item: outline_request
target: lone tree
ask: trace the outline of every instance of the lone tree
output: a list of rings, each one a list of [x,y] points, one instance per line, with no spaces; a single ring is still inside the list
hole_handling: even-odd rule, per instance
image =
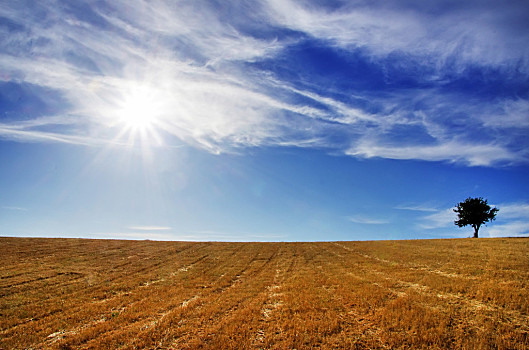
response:
[[[498,208],[492,208],[487,204],[487,200],[481,197],[475,198],[468,197],[465,201],[458,203],[456,208],[454,210],[458,215],[458,219],[454,222],[456,226],[462,227],[470,225],[474,228],[474,238],[478,238],[478,232],[481,225],[489,221],[495,220],[496,214],[499,210]]]

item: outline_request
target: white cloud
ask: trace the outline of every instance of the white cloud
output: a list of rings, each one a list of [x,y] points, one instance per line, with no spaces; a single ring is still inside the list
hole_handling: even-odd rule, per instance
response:
[[[21,211],[27,211],[28,209],[22,207],[10,206],[2,206],[1,208],[6,210]]]
[[[483,236],[496,237],[529,236],[529,203],[518,202],[516,203],[505,203],[493,206],[499,208],[499,212],[497,213],[496,220],[491,224],[483,228]]]
[[[439,210],[426,204],[420,204],[416,205],[410,204],[404,204],[394,207],[394,209],[405,210],[413,211],[428,212],[436,212]]]
[[[187,239],[192,237],[184,236],[178,236],[173,234],[167,233],[168,234],[163,233],[141,232],[97,232],[85,235],[88,237],[97,237],[111,239],[120,239],[143,240],[150,240],[171,241]]]
[[[529,114],[529,100],[519,99],[514,100],[505,100],[500,102],[493,110],[483,115],[482,119],[485,126],[502,129],[505,128],[512,128],[529,127],[529,118],[527,117]]]
[[[482,236],[495,237],[508,237],[525,236],[529,236],[529,219],[524,221],[515,221],[509,222],[502,224],[495,224],[488,227],[484,227],[481,234]]]
[[[267,116],[273,109],[278,110],[282,108],[269,96],[259,93],[238,73],[222,73],[222,64],[240,60],[249,61],[256,57],[262,58],[279,48],[275,40],[265,41],[243,35],[228,24],[221,23],[213,11],[206,7],[196,11],[193,3],[175,7],[162,2],[135,3],[115,1],[110,4],[115,11],[113,16],[98,12],[113,26],[112,30],[76,20],[50,20],[44,24],[34,17],[22,15],[21,9],[3,9],[8,17],[34,30],[17,34],[17,41],[10,36],[9,46],[17,55],[0,55],[0,65],[12,76],[33,84],[60,91],[74,107],[64,118],[91,126],[90,133],[72,127],[65,135],[28,129],[20,130],[20,125],[4,125],[0,132],[3,137],[21,140],[44,140],[73,143],[90,143],[90,139],[110,139],[103,131],[112,122],[112,114],[118,107],[123,91],[136,85],[155,86],[164,110],[159,127],[170,134],[213,151],[235,145],[259,144],[272,135],[277,134]],[[97,71],[82,68],[79,62],[69,62],[64,52],[80,52],[84,60],[96,65]],[[69,17],[56,7],[43,4],[41,10],[52,18]],[[23,43],[29,43],[38,39],[45,44],[40,47],[30,49],[34,52],[17,49]],[[174,50],[170,46],[183,41],[187,50]]]
[[[499,211],[497,215],[502,218],[515,219],[524,219],[529,221],[529,203],[518,202],[520,203],[511,203],[501,204],[497,206],[501,212],[501,217]]]
[[[453,3],[452,10],[434,12],[420,6],[412,7],[402,3],[398,6],[394,3],[349,3],[334,11],[311,5],[309,1],[301,3],[289,0],[269,0],[269,15],[276,23],[308,33],[317,38],[330,41],[344,48],[365,48],[375,55],[383,56],[393,53],[411,54],[411,58],[419,56],[423,60],[427,58],[435,62],[439,66],[444,66],[452,57],[462,62],[497,65],[506,61],[515,62],[521,60],[521,68],[528,69],[529,50],[526,44],[529,39],[529,34],[522,29],[510,25],[510,21],[523,19],[526,8],[521,9],[515,5],[507,6],[502,2],[490,3],[486,6],[476,3],[469,6],[459,6]],[[429,9],[435,8],[436,3],[428,2]]]
[[[75,135],[63,134],[58,133],[34,130],[29,129],[27,126],[19,124],[11,125],[7,125],[0,123],[0,137],[2,137],[13,140],[18,140],[28,142],[56,142],[81,145],[94,145],[108,143],[106,140],[99,140],[92,138]]]
[[[518,45],[528,34],[506,37],[503,23],[513,15],[509,6],[492,11],[490,6],[483,9],[470,6],[478,15],[468,17],[471,12],[462,8],[435,16],[422,11],[385,5],[375,9],[369,6],[349,4],[338,11],[285,0],[254,3],[251,11],[244,6],[234,6],[229,18],[223,18],[214,7],[204,2],[125,1],[117,0],[104,5],[91,5],[93,22],[46,1],[41,1],[30,9],[23,4],[11,3],[0,8],[0,15],[27,29],[0,33],[0,44],[4,50],[0,55],[1,80],[28,83],[57,92],[66,102],[62,112],[28,121],[7,121],[0,124],[0,137],[13,140],[35,142],[58,142],[86,145],[131,145],[135,140],[115,118],[130,90],[143,89],[151,92],[157,121],[145,139],[151,138],[155,144],[163,144],[164,139],[173,137],[213,153],[228,152],[247,147],[275,145],[306,147],[322,147],[360,158],[376,157],[456,162],[484,166],[527,159],[527,152],[512,150],[515,143],[507,131],[495,132],[510,127],[528,127],[527,101],[521,98],[516,101],[497,100],[483,103],[478,107],[434,89],[410,89],[379,95],[337,91],[348,95],[343,100],[314,81],[314,87],[299,86],[263,71],[248,69],[248,63],[279,57],[296,39],[270,35],[257,37],[237,28],[236,20],[247,26],[260,26],[273,33],[272,27],[289,28],[299,32],[298,37],[316,38],[347,51],[362,47],[374,61],[393,53],[406,56],[402,63],[414,65],[419,61],[428,66],[443,66],[454,55],[457,62],[493,64],[516,60],[519,70],[527,65],[527,45]],[[455,111],[467,129],[455,131],[443,117],[444,111]],[[416,131],[411,127],[422,128],[431,141],[424,143],[407,140]],[[489,136],[479,143],[465,133],[484,128]],[[390,131],[403,128],[393,141],[388,141]],[[426,80],[438,79],[440,73],[433,72]],[[500,16],[491,22],[491,13]]]
[[[171,228],[172,227],[162,226],[132,226],[128,228],[132,230],[151,231],[155,231],[170,230]]]
[[[438,210],[436,213],[424,216],[420,218],[420,222],[417,226],[423,229],[433,229],[446,227],[453,226],[454,222],[457,218],[457,214],[453,212],[453,208],[448,209]]]
[[[356,215],[352,216],[348,216],[347,219],[352,222],[362,224],[372,224],[377,225],[382,224],[386,224],[390,223],[390,221],[383,219],[375,218],[363,215]]]
[[[454,141],[449,141],[433,145],[404,145],[400,144],[386,145],[379,141],[372,139],[363,139],[344,153],[351,155],[366,158],[378,157],[394,159],[417,159],[431,161],[440,161],[463,162],[473,166],[488,166],[498,162],[511,162],[516,161],[518,157],[500,145],[488,144],[473,144]]]

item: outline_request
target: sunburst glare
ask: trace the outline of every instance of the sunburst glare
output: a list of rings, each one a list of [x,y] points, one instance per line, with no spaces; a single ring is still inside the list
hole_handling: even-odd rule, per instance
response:
[[[144,144],[161,144],[161,138],[158,132],[160,128],[161,117],[164,111],[164,100],[163,95],[159,89],[145,84],[135,84],[126,89],[119,101],[115,113],[115,124],[122,126],[118,139],[128,134],[128,142],[133,145],[139,140]]]

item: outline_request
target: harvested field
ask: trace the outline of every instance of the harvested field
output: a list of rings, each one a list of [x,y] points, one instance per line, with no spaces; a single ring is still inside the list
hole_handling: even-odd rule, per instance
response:
[[[390,349],[406,348],[529,349],[529,239],[466,239],[398,241],[293,243],[240,243],[172,242],[23,238],[0,238],[0,349],[7,349],[209,349],[285,349],[296,348],[353,349],[357,348]]]

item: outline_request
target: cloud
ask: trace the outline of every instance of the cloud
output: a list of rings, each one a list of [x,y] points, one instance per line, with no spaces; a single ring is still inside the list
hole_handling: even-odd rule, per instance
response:
[[[504,148],[500,146],[492,144],[468,144],[452,141],[434,145],[381,145],[372,140],[361,140],[358,144],[346,151],[346,154],[367,158],[378,157],[393,159],[417,159],[431,161],[465,162],[473,166],[488,166],[494,163],[509,161],[515,161],[517,156]]]
[[[10,206],[2,206],[1,208],[6,210],[21,211],[27,211],[28,209],[22,207]]]
[[[435,213],[424,216],[420,218],[420,222],[418,225],[419,228],[424,229],[434,229],[453,226],[454,222],[457,218],[456,213],[453,212],[453,208],[445,209],[439,210]]]
[[[437,209],[427,205],[420,205],[404,204],[402,205],[401,205],[394,207],[394,209],[405,210],[413,211],[428,212],[436,212],[439,210]]]
[[[490,2],[485,6],[478,2],[468,2],[464,4],[452,4],[448,6],[441,2],[430,2],[422,7],[415,3],[389,3],[352,1],[333,10],[307,2],[298,2],[287,0],[273,0],[268,2],[268,9],[271,19],[277,23],[327,41],[344,48],[359,47],[365,48],[375,55],[382,56],[397,52],[435,61],[437,66],[447,65],[454,56],[457,61],[496,65],[506,61],[518,61],[522,57],[521,67],[528,69],[528,50],[526,46],[529,37],[527,33],[528,25],[516,25],[514,21],[522,20],[527,14],[527,8],[518,6],[514,3],[507,6],[501,2]]]
[[[39,87],[39,91],[27,90],[28,101],[45,101],[47,109],[34,115],[18,107],[4,107],[0,112],[10,116],[0,124],[0,138],[24,142],[57,142],[92,146],[107,145],[131,146],[141,137],[144,144],[168,145],[174,139],[213,153],[236,152],[250,147],[279,146],[313,147],[361,158],[375,157],[455,162],[473,166],[492,166],[527,161],[529,144],[523,136],[529,132],[529,94],[527,90],[529,26],[525,22],[526,7],[496,2],[456,4],[432,3],[426,6],[405,2],[399,4],[351,2],[337,8],[311,3],[273,0],[246,4],[226,4],[220,7],[207,1],[182,1],[177,5],[161,1],[117,1],[93,4],[75,3],[56,6],[49,0],[30,6],[12,1],[0,9],[6,24],[0,28],[0,82]],[[142,135],[132,135],[118,116],[135,91],[147,91],[151,104],[145,108],[157,121]]]
[[[141,232],[98,232],[94,233],[90,233],[85,236],[92,238],[95,236],[100,238],[115,239],[125,239],[136,240],[141,239],[146,240],[146,239],[150,240],[171,241],[188,239],[192,240],[192,237],[186,236],[178,236],[173,234],[167,233],[168,234],[163,233]]]
[[[55,142],[82,145],[95,145],[109,143],[106,141],[82,136],[65,134],[53,132],[34,130],[30,126],[22,124],[10,124],[8,125],[0,123],[0,136],[8,139],[27,142]]]
[[[352,222],[360,224],[367,224],[371,225],[371,224],[375,225],[386,224],[390,223],[390,221],[382,219],[375,218],[362,215],[355,215],[353,216],[348,216],[347,219]]]
[[[162,226],[132,226],[128,228],[132,230],[151,231],[157,231],[170,230],[171,228],[172,227]]]
[[[525,117],[529,114],[529,100],[517,98],[515,99],[504,100],[493,109],[487,113],[484,113],[483,117],[483,122],[485,126],[494,128],[505,129],[509,129],[522,127],[529,128],[529,118]]]
[[[260,93],[237,75],[223,73],[219,67],[232,61],[245,60],[266,56],[268,50],[274,50],[274,41],[265,41],[242,35],[230,26],[222,23],[206,7],[197,12],[190,4],[175,9],[160,2],[131,6],[126,2],[112,2],[113,17],[103,11],[109,9],[95,8],[93,15],[105,23],[100,25],[81,19],[78,13],[61,13],[58,8],[44,4],[40,10],[51,18],[45,21],[39,18],[22,15],[21,9],[5,9],[12,21],[32,30],[11,35],[5,44],[10,48],[9,54],[0,55],[0,65],[9,72],[12,81],[21,81],[54,90],[63,96],[74,108],[58,118],[70,121],[70,127],[61,133],[30,129],[29,125],[18,124],[2,125],[0,136],[16,140],[65,142],[69,143],[90,144],[101,140],[114,141],[120,136],[119,128],[113,128],[114,136],[106,130],[116,124],[115,112],[123,101],[123,93],[136,86],[149,88],[161,106],[159,127],[164,132],[214,152],[231,146],[259,144],[268,137],[265,116],[271,109],[277,109],[273,98]],[[83,61],[64,56],[65,51],[83,57]],[[182,41],[186,44],[183,50],[169,49]],[[35,39],[43,43],[37,47],[26,47]],[[40,127],[52,126],[51,118],[46,118]],[[151,44],[153,35],[161,41]],[[53,20],[66,17],[69,21]],[[82,62],[89,62],[90,69]]]
[[[518,202],[516,203],[509,203],[501,204],[494,206],[500,209],[493,224],[484,228],[482,233],[491,237],[502,237],[525,236],[529,236],[529,203]]]
[[[519,203],[511,203],[501,204],[497,206],[501,211],[501,216],[499,212],[498,214],[499,217],[507,219],[524,219],[529,220],[529,203],[517,202]]]
[[[502,224],[496,224],[490,227],[485,227],[483,230],[483,234],[487,235],[490,237],[508,237],[525,236],[529,236],[529,219],[524,221],[514,221]]]

